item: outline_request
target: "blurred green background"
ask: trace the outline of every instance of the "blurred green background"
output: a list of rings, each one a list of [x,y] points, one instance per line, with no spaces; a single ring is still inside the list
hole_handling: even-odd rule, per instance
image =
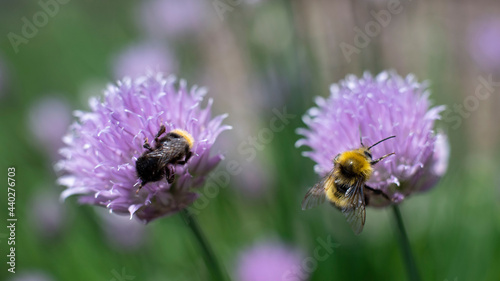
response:
[[[122,75],[132,75],[149,61],[163,71],[175,73],[189,83],[206,86],[215,101],[214,114],[230,113],[227,122],[235,128],[218,138],[227,160],[236,160],[243,168],[197,217],[216,253],[234,280],[238,280],[238,263],[245,250],[264,241],[275,241],[301,252],[304,257],[312,256],[320,238],[326,240],[329,234],[338,246],[329,257],[307,273],[308,280],[407,280],[390,209],[368,209],[366,227],[360,236],[354,236],[341,213],[326,205],[306,212],[300,211],[300,203],[307,188],[319,180],[313,171],[314,163],[293,146],[299,137],[294,130],[304,125],[300,118],[313,104],[314,96],[328,96],[329,86],[351,73],[360,75],[365,71],[377,73],[385,69],[395,69],[400,75],[415,74],[420,81],[429,80],[434,104],[447,104],[450,116],[460,116],[453,106],[462,105],[481,83],[480,76],[500,82],[500,24],[500,4],[496,1],[387,1],[383,0],[363,1],[249,1],[153,0],[141,1],[42,1],[2,1],[0,11],[0,60],[1,168],[4,180],[0,216],[1,280],[11,280],[24,274],[46,276],[46,280],[122,280],[170,280],[206,280],[207,271],[197,245],[180,216],[165,217],[144,227],[91,206],[79,206],[73,197],[62,204],[57,200],[62,187],[56,186],[53,166],[57,159],[55,152],[62,133],[55,126],[66,126],[73,109],[87,110],[87,97],[101,94],[107,83],[112,83]],[[443,120],[436,126],[448,134],[451,148],[448,172],[434,189],[424,194],[413,195],[400,205],[422,280],[500,280],[500,206],[499,147],[500,91],[496,85],[491,95],[459,121]],[[16,274],[7,273],[7,167],[16,167]],[[294,118],[250,159],[238,152],[238,146],[267,127],[276,110],[286,109]],[[359,34],[384,11],[392,11],[388,20],[359,47]],[[341,50],[347,43],[358,50],[347,56]]]

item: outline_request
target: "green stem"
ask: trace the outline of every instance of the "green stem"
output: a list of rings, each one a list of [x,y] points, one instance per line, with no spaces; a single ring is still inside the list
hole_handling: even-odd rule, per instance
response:
[[[188,225],[199,244],[201,248],[207,267],[211,274],[213,280],[218,281],[229,280],[224,272],[220,266],[207,240],[194,216],[186,209],[180,212],[185,223]]]
[[[421,281],[418,271],[411,249],[409,241],[404,225],[400,211],[398,205],[393,205],[393,209],[396,221],[400,246],[404,259],[409,279],[409,280],[414,281]]]

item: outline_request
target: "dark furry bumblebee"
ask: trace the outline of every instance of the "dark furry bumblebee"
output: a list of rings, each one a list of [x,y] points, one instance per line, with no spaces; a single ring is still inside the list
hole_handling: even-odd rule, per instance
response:
[[[146,138],[143,147],[147,150],[136,160],[136,172],[141,181],[136,193],[146,184],[150,182],[156,182],[166,177],[167,182],[170,184],[174,182],[174,174],[173,165],[177,164],[182,165],[188,161],[192,155],[191,149],[193,145],[194,141],[193,137],[186,131],[177,129],[168,133],[163,137],[159,137],[166,132],[165,125],[161,125],[159,130],[154,139],[155,145],[153,149]]]

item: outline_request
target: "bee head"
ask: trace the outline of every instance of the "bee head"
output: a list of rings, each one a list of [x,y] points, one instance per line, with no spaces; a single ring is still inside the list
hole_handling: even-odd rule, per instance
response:
[[[364,150],[363,149],[363,153],[368,160],[371,161],[373,159],[372,156],[372,155],[368,149]]]
[[[336,165],[337,165],[344,176],[351,177],[359,175],[371,174],[372,169],[370,165],[371,158],[370,158],[359,149],[353,150],[344,152],[336,156],[334,160]]]
[[[194,143],[194,139],[191,134],[190,135],[187,131],[179,129],[176,129],[170,132],[171,133],[176,134],[185,139],[188,144],[190,149],[192,148]]]

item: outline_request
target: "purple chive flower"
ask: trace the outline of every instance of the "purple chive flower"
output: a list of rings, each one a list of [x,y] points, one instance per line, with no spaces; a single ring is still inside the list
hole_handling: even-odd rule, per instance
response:
[[[444,106],[431,107],[426,83],[419,83],[412,74],[404,78],[393,72],[383,72],[374,77],[366,72],[361,79],[349,74],[343,81],[330,87],[331,95],[326,99],[318,97],[316,101],[317,106],[310,109],[303,119],[308,128],[297,130],[304,138],[297,142],[296,146],[309,146],[312,150],[303,154],[316,162],[315,172],[322,176],[333,168],[332,160],[338,153],[360,147],[360,130],[362,135],[364,145],[370,145],[389,136],[397,136],[374,147],[371,149],[374,159],[395,151],[395,155],[383,160],[374,166],[374,172],[367,185],[383,191],[396,203],[400,202],[411,193],[429,190],[446,171],[449,151],[448,141],[444,134],[436,134],[433,130],[435,120],[440,118],[440,112],[444,110]],[[369,201],[373,205],[382,205],[390,203],[380,195],[376,200]]]
[[[288,247],[280,243],[272,242],[264,242],[256,245],[244,251],[239,257],[236,271],[238,281],[278,281],[282,280],[297,281],[307,280],[308,276],[301,268],[304,255],[299,251]]]
[[[152,71],[169,73],[174,72],[177,68],[177,64],[172,54],[164,47],[151,43],[143,43],[136,45],[132,45],[118,53],[114,59],[112,64],[114,77],[117,79],[127,76],[134,78],[141,76],[148,71]]]
[[[480,67],[488,71],[500,71],[500,20],[497,15],[496,17],[487,18],[473,24],[469,31],[468,41],[470,42],[469,51],[473,58]]]
[[[64,158],[55,167],[65,173],[57,182],[68,187],[60,196],[64,199],[72,195],[80,195],[79,203],[98,205],[107,208],[114,213],[135,215],[139,219],[145,222],[149,222],[159,217],[173,214],[185,208],[195,201],[198,196],[194,191],[202,186],[207,175],[224,157],[220,154],[211,155],[211,148],[220,133],[231,127],[221,124],[226,115],[222,115],[212,118],[211,111],[212,99],[208,99],[208,105],[201,107],[207,90],[193,87],[189,90],[186,83],[183,79],[176,88],[176,78],[172,76],[166,78],[161,73],[132,79],[125,78],[116,85],[110,85],[106,91],[103,99],[93,98],[89,101],[91,112],[76,111],[75,115],[79,120],[71,125],[69,134],[64,137],[65,147],[59,150]],[[168,132],[175,129],[181,129],[190,133],[194,138],[193,155],[186,165],[175,165],[175,182],[170,185],[165,179],[147,184],[136,194],[137,187],[140,181],[137,175],[135,166],[137,158],[145,151],[143,144],[146,137],[152,142],[162,123]]]

